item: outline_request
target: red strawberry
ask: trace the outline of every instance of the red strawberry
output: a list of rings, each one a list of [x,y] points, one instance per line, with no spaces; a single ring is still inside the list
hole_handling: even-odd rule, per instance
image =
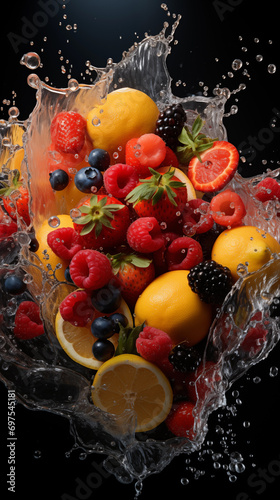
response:
[[[168,172],[162,174],[152,169],[149,169],[152,174],[153,175],[145,179],[142,179],[126,198],[129,203],[133,203],[133,208],[139,217],[154,217],[160,222],[164,222],[167,224],[174,222],[178,219],[178,215],[187,202],[187,191],[185,185],[175,177],[174,172],[171,167]]]
[[[211,148],[201,153],[200,157],[195,156],[190,160],[188,170],[188,176],[195,189],[204,192],[211,192],[220,190],[229,182],[237,170],[239,159],[239,154],[235,146],[228,142],[224,141],[216,141]]]
[[[206,361],[201,363],[195,372],[190,373],[186,378],[188,382],[187,388],[189,397],[191,401],[196,402],[198,398],[202,400],[209,394],[214,391],[215,387],[221,380],[217,365],[210,361]]]
[[[174,404],[165,422],[168,428],[175,436],[187,438],[191,440],[195,438],[194,425],[195,421],[193,415],[194,403],[187,401],[183,401]]]
[[[125,158],[126,163],[134,167],[140,177],[145,177],[149,175],[149,167],[154,168],[159,167],[166,157],[166,143],[158,135],[152,133],[148,134],[145,134],[138,138],[134,138],[127,142],[126,147]]]
[[[77,208],[81,211],[81,216],[74,219],[74,229],[80,234],[83,247],[95,249],[113,247],[117,245],[122,244],[125,239],[127,229],[130,223],[128,207],[112,196],[107,196],[103,194],[98,194],[90,197],[80,203]]]
[[[92,149],[92,143],[90,139],[86,136],[82,149],[77,153],[65,153],[57,150],[56,146],[52,142],[47,150],[47,156],[48,172],[51,172],[57,169],[61,169],[67,171],[65,172],[70,173],[69,169],[72,168],[78,170],[80,164],[85,165],[82,163],[89,154]]]
[[[17,223],[10,218],[2,209],[0,206],[0,240],[4,239],[12,234],[17,231]]]
[[[62,153],[69,153],[76,154],[80,152],[84,145],[86,134],[86,121],[79,113],[72,111],[67,111],[65,112],[61,112],[56,115],[52,121],[50,129],[52,142],[57,150]]]
[[[153,262],[149,259],[135,254],[129,254],[119,253],[115,255],[107,255],[111,260],[111,262],[116,281],[121,290],[122,296],[129,306],[133,309],[139,296],[148,285],[155,277],[155,271]]]
[[[40,311],[39,307],[35,302],[29,301],[24,301],[19,304],[15,317],[14,335],[21,340],[25,340],[33,338],[44,334],[44,327],[40,315]]]
[[[10,187],[6,183],[2,182],[1,183],[3,187],[0,190],[0,196],[2,197],[3,203],[5,209],[12,219],[16,221],[17,217],[21,217],[27,226],[31,225],[30,224],[29,205],[29,194],[27,189],[22,184],[19,179],[20,175],[17,170]]]

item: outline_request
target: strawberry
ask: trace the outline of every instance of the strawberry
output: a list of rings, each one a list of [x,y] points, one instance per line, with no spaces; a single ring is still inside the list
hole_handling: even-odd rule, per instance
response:
[[[113,272],[117,283],[121,289],[121,293],[124,299],[132,309],[133,309],[139,296],[148,285],[155,277],[155,269],[152,260],[133,253],[128,254],[119,253],[114,255],[107,255],[111,260]]]
[[[149,167],[155,168],[159,167],[166,157],[166,145],[162,138],[155,134],[151,133],[142,135],[138,138],[132,138],[126,145],[125,158],[126,164],[133,166],[139,175],[139,177],[145,177],[149,175]]]
[[[4,239],[12,234],[17,231],[17,223],[10,218],[2,209],[0,206],[0,240]]]
[[[29,194],[27,188],[19,181],[20,176],[19,171],[16,170],[11,186],[1,180],[2,187],[0,190],[0,195],[2,198],[4,207],[6,211],[15,222],[20,216],[28,227],[30,225],[29,204]]]
[[[203,152],[199,157],[195,156],[190,161],[188,169],[188,176],[195,189],[204,192],[211,192],[221,190],[231,179],[237,170],[239,159],[239,154],[234,145],[226,141],[216,141],[211,148]]]
[[[183,402],[178,402],[173,405],[171,411],[168,416],[165,422],[168,428],[175,436],[187,438],[191,440],[194,439],[195,435],[194,427],[195,423],[193,412],[194,407],[194,403],[187,401],[181,401]]]
[[[113,247],[120,244],[125,240],[126,232],[130,222],[128,207],[115,198],[111,196],[103,194],[97,194],[83,200],[77,207],[81,211],[81,216],[74,218],[74,229],[80,234],[82,243],[85,248],[97,249]]]
[[[187,202],[187,194],[186,185],[177,179],[174,174],[174,169],[170,168],[166,173],[162,174],[150,168],[151,176],[145,179],[141,179],[137,186],[130,192],[126,199],[129,203],[133,203],[133,208],[139,217],[154,217],[160,222],[171,223],[178,219],[178,214],[184,207]]]
[[[79,113],[72,111],[68,111],[64,112],[61,112],[56,115],[52,121],[50,129],[52,142],[57,150],[62,153],[68,153],[77,154],[80,152],[84,145],[86,134],[86,121]]]
[[[79,170],[79,165],[84,164],[82,163],[92,150],[92,143],[86,135],[83,147],[81,149],[78,153],[67,153],[57,150],[57,149],[54,143],[51,143],[47,149],[47,156],[48,172],[52,172],[59,168],[66,171],[68,173],[72,172],[68,169],[74,169]]]

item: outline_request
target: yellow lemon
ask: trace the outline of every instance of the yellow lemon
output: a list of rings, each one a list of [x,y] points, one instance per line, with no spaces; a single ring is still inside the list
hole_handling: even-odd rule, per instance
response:
[[[253,272],[261,268],[267,262],[271,259],[273,253],[280,253],[280,246],[276,239],[265,231],[254,226],[241,226],[223,231],[218,237],[215,242],[212,249],[212,259],[220,264],[229,268],[235,281],[239,278],[237,271],[239,264],[246,265],[249,272]]]
[[[144,432],[154,428],[164,421],[171,409],[173,397],[173,393],[169,381],[159,368],[155,365],[136,355],[128,354],[122,354],[111,359],[103,364],[96,374],[93,383],[92,399],[94,404],[102,410],[115,415],[120,415],[126,410],[131,409],[135,411],[137,419],[136,432]]]
[[[88,133],[93,142],[94,148],[100,148],[109,152],[112,163],[124,161],[125,151],[125,145],[128,140],[135,137],[139,137],[144,134],[154,132],[156,123],[159,113],[158,107],[152,99],[144,93],[138,90],[130,88],[122,88],[108,94],[104,103],[96,106],[88,113],[87,120],[87,127]],[[112,155],[116,153],[116,158]]]
[[[188,282],[188,270],[177,270],[171,271],[159,276],[151,283],[146,288],[137,300],[135,308],[135,325],[145,322],[146,325],[155,327],[166,332],[171,338],[174,344],[178,344],[182,341],[187,341],[191,347],[200,341],[207,335],[212,319],[212,310],[210,305],[202,302],[198,296],[191,289]]]
[[[174,168],[174,174],[178,180],[186,184],[186,188],[188,196],[188,201],[195,199],[196,199],[197,195],[192,183],[185,173],[179,168],[171,167],[173,171]],[[160,172],[161,173],[165,173],[171,168],[169,167],[162,167],[156,170]]]
[[[92,335],[91,330],[90,323],[84,327],[77,327],[66,321],[64,321],[59,311],[55,320],[55,329],[57,338],[62,348],[72,360],[86,367],[97,371],[103,363],[94,357],[92,351],[93,344],[97,339]],[[129,309],[125,301],[123,299],[118,310],[116,311],[125,315],[128,321],[128,325],[132,327],[133,323],[132,317]],[[107,340],[111,341],[116,349],[118,344],[118,334],[116,334]],[[99,316],[106,316],[106,314],[96,311],[93,319]]]
[[[61,267],[55,271],[55,277],[60,281],[65,281],[65,277],[64,274],[65,270],[68,266],[69,262],[61,259],[55,254],[49,246],[47,242],[47,237],[50,232],[58,228],[73,227],[73,222],[70,215],[64,214],[60,214],[53,219],[54,223],[57,221],[58,224],[53,227],[49,224],[50,219],[46,219],[42,224],[36,231],[36,238],[39,244],[39,247],[36,253],[40,259],[44,266],[46,270],[51,274],[55,270],[57,265],[61,265]]]

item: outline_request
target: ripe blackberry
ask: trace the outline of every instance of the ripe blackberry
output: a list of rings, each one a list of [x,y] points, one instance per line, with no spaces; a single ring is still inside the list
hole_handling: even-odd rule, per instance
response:
[[[201,354],[197,348],[188,346],[186,343],[182,343],[175,346],[172,350],[169,356],[169,360],[176,370],[185,373],[191,371],[195,371],[199,365],[202,359]]]
[[[269,312],[270,312],[270,316],[274,318],[279,317],[280,317],[280,296],[275,296],[277,297],[274,297],[270,305]]]
[[[165,142],[167,146],[174,150],[175,150],[178,143],[178,137],[180,134],[186,120],[186,114],[181,104],[179,103],[168,106],[163,112],[161,112],[156,123],[156,128],[155,133],[161,137]]]
[[[197,293],[202,301],[209,303],[218,305],[222,303],[225,297],[232,287],[232,277],[229,268],[223,266],[212,260],[207,260],[193,267],[188,274],[188,278],[189,284],[193,292]]]

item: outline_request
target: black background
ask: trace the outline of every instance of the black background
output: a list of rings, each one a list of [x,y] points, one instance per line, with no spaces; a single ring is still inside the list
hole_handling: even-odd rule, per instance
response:
[[[46,0],[6,4],[5,16],[1,15],[1,70],[0,95],[1,117],[7,119],[9,106],[4,103],[16,94],[15,103],[20,110],[20,118],[25,120],[35,104],[35,91],[27,86],[26,79],[30,71],[19,63],[23,54],[31,50],[40,54],[43,65],[37,72],[41,79],[49,78],[49,83],[55,86],[67,86],[67,75],[72,64],[71,75],[79,81],[89,82],[88,76],[84,79],[87,59],[97,66],[105,66],[109,56],[117,62],[134,41],[141,40],[145,33],[157,34],[165,21],[173,22],[172,13],[184,15],[174,37],[179,43],[174,45],[167,62],[173,81],[173,92],[179,96],[204,91],[199,82],[209,87],[209,96],[217,83],[234,91],[240,83],[246,83],[246,90],[231,97],[226,110],[233,104],[239,107],[238,113],[225,119],[229,140],[241,149],[246,162],[241,164],[242,174],[248,177],[269,168],[276,168],[279,159],[279,120],[277,113],[280,108],[279,88],[280,78],[278,11],[274,0],[267,0],[264,4],[246,0],[203,1],[175,0],[167,2],[171,17],[161,7],[161,2],[156,0],[68,0],[65,10],[61,8],[62,1],[54,0],[58,13],[39,18]],[[197,453],[190,457],[191,462],[186,465],[186,456],[179,456],[161,473],[145,480],[141,497],[145,499],[154,496],[184,498],[210,494],[217,500],[225,498],[232,500],[278,499],[280,486],[279,377],[270,377],[270,367],[279,366],[279,345],[269,357],[235,384],[228,393],[228,408],[216,412],[209,420],[209,435],[205,444],[203,459]],[[6,498],[52,498],[56,500],[76,498],[101,498],[107,495],[121,495],[125,498],[134,498],[134,485],[123,485],[104,472],[101,466],[102,456],[93,453],[85,459],[80,450],[75,450],[67,457],[74,443],[67,420],[48,413],[29,411],[20,405],[16,406],[16,494],[7,492],[7,466],[2,465],[7,462],[6,388],[1,384],[0,393],[3,419],[0,432],[1,444],[1,469],[0,492]],[[229,456],[223,452],[222,437],[217,431],[217,424],[224,429],[230,452],[237,451],[242,454],[246,468],[232,484],[224,467],[229,464]],[[222,454],[220,469],[214,469],[211,451]],[[95,477],[95,487],[77,491],[77,485],[89,482],[89,477]],[[243,61],[243,68],[236,73],[230,65],[236,57]],[[269,74],[266,67],[273,62],[277,67],[276,74]],[[65,29],[67,25],[77,23],[77,31]],[[254,151],[248,152],[248,142],[254,143]],[[189,479],[189,485],[181,485],[181,478]],[[270,125],[273,118],[277,119],[274,130]],[[258,54],[263,56],[262,63],[255,60]],[[66,75],[61,72],[61,65],[66,66]],[[251,77],[241,74],[245,68]],[[197,471],[205,471],[198,480]],[[237,414],[233,415],[230,409],[237,408]],[[234,72],[234,77],[230,78],[227,72]],[[250,422],[249,428],[244,427],[244,422]],[[26,32],[26,18],[30,28]],[[179,80],[187,84],[177,86]],[[14,46],[10,43],[13,32]]]

